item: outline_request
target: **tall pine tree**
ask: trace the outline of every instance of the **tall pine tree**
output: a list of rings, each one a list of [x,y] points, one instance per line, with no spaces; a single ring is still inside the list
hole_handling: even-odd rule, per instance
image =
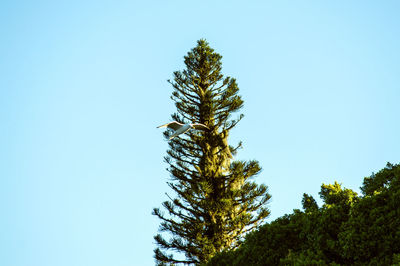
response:
[[[269,213],[266,204],[270,198],[265,185],[258,185],[249,179],[262,171],[257,161],[242,161],[232,160],[241,143],[235,148],[228,144],[229,131],[243,118],[242,114],[234,119],[230,116],[243,107],[243,101],[238,94],[238,87],[234,78],[221,75],[221,56],[212,49],[205,40],[199,40],[196,46],[184,58],[186,70],[174,72],[174,79],[168,82],[173,86],[172,98],[178,111],[171,118],[182,123],[201,123],[208,126],[210,130],[192,130],[169,141],[169,149],[165,158],[172,181],[167,183],[175,193],[174,197],[168,196],[170,200],[162,204],[168,215],[156,207],[152,213],[161,219],[160,232],[168,232],[168,240],[158,233],[154,238],[158,246],[155,250],[155,258],[159,265],[180,263],[197,264],[208,261],[214,254],[225,249],[231,249],[237,246],[242,236],[257,226]],[[169,250],[183,253],[187,259],[178,259],[166,252]],[[167,139],[171,132],[167,131],[163,133]]]

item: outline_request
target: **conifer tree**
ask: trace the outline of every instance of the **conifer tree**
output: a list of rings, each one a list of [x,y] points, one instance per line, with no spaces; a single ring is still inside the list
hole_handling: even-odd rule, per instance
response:
[[[160,232],[167,232],[166,236],[158,233],[154,238],[158,246],[155,250],[155,259],[159,265],[174,264],[199,264],[207,261],[218,252],[238,246],[243,236],[262,222],[269,214],[266,204],[270,198],[265,185],[258,185],[250,179],[262,171],[257,161],[234,161],[233,156],[241,146],[241,142],[235,147],[228,145],[228,133],[243,118],[242,114],[232,119],[232,115],[243,107],[243,101],[238,94],[238,87],[235,79],[221,75],[222,66],[221,61],[222,56],[215,52],[205,40],[199,40],[196,46],[184,58],[186,69],[174,72],[173,79],[168,81],[174,89],[171,98],[175,103],[178,112],[172,115],[172,119],[182,123],[201,123],[207,126],[209,130],[193,130],[169,140],[169,149],[165,158],[172,180],[166,184],[175,192],[173,197],[167,193],[169,200],[162,204],[167,213],[156,207],[152,213],[161,219]],[[178,259],[172,255],[170,251],[185,254],[185,259]],[[164,135],[167,139],[171,133],[167,130]]]

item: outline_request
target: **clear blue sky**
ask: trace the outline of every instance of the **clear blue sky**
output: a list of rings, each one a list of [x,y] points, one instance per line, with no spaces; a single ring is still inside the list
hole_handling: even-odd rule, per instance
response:
[[[165,184],[169,177],[163,159],[168,146],[156,126],[169,121],[175,107],[170,99],[171,88],[167,81],[174,71],[183,69],[183,56],[202,38],[206,38],[212,47],[223,56],[223,73],[236,78],[245,103],[243,120],[231,133],[231,145],[243,140],[244,146],[237,159],[258,159],[264,170],[256,180],[267,185],[272,196],[270,221],[301,206],[302,193],[306,192],[317,198],[321,183],[341,182],[344,186],[358,191],[364,177],[384,167],[387,161],[400,163],[400,1],[247,1],[239,1],[5,1],[0,3],[0,213],[0,266],[104,266],[153,265],[154,236],[160,221],[151,215],[152,208],[160,206],[169,188]]]

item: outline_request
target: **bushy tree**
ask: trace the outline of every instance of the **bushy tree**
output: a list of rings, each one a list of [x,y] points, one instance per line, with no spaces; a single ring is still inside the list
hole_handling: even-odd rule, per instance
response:
[[[365,178],[361,190],[363,193],[363,198],[351,209],[351,214],[340,235],[340,240],[343,251],[344,257],[353,259],[357,262],[363,265],[370,263],[373,265],[387,265],[395,262],[400,250],[400,165],[393,165],[388,163],[386,167],[377,173]]]
[[[304,212],[295,209],[293,213],[279,218],[269,223],[264,225],[256,231],[248,235],[242,245],[234,251],[225,252],[218,255],[212,259],[209,265],[246,265],[246,262],[252,262],[248,265],[320,265],[321,261],[328,265],[347,264],[346,260],[340,256],[340,247],[338,247],[338,236],[343,222],[347,221],[350,209],[349,207],[356,198],[356,193],[349,189],[343,188],[336,182],[331,185],[322,184],[320,195],[325,204],[319,208],[314,198],[304,193],[302,201]]]
[[[369,177],[364,178],[364,182],[361,188],[363,195],[359,196],[352,190],[344,188],[336,182],[332,184],[323,184],[319,194],[324,204],[319,208],[312,196],[304,194],[302,201],[304,212],[297,210],[262,226],[256,231],[248,235],[243,243],[237,250],[219,253],[210,261],[209,265],[400,265],[400,165],[388,164],[384,169]]]
[[[236,247],[242,236],[256,227],[269,213],[266,204],[270,197],[266,185],[258,185],[250,179],[262,171],[257,161],[238,161],[233,158],[241,144],[233,148],[227,143],[230,130],[236,126],[243,116],[232,118],[233,114],[240,110],[243,105],[243,100],[238,94],[238,88],[235,78],[224,77],[221,72],[221,56],[213,50],[205,40],[200,40],[195,47],[184,58],[185,70],[174,72],[173,80],[169,81],[173,88],[172,98],[178,111],[172,115],[172,119],[182,123],[201,123],[207,126],[210,130],[198,131],[191,131],[169,141],[169,149],[165,158],[172,180],[168,184],[175,194],[162,204],[167,214],[156,207],[152,213],[162,220],[160,231],[167,232],[168,239],[159,233],[155,237],[158,247],[154,252],[158,264],[192,263],[197,264],[205,262],[218,252]],[[168,251],[175,251],[183,253],[187,259],[177,259]],[[164,137],[169,138],[170,132],[166,131]]]
[[[328,262],[333,262],[341,264],[347,264],[350,262],[342,256],[342,248],[338,240],[343,224],[348,220],[351,207],[358,200],[357,193],[350,189],[344,188],[339,183],[335,182],[333,184],[322,184],[319,194],[324,203],[320,209],[319,217],[316,218],[317,223],[314,228],[314,230],[308,233],[314,235],[316,240],[314,248],[314,252],[320,252],[323,256],[324,260]]]

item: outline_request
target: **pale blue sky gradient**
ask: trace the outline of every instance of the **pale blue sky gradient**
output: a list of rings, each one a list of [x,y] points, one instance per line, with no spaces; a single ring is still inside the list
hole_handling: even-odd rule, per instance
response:
[[[400,1],[247,1],[239,1],[5,1],[0,3],[0,213],[0,266],[103,266],[154,265],[153,248],[159,222],[151,213],[153,207],[159,207],[169,189],[165,183],[169,178],[163,158],[168,146],[156,126],[168,122],[175,109],[170,97],[172,90],[166,80],[171,78],[174,71],[183,69],[183,56],[202,38],[206,38],[214,49],[223,56],[223,73],[236,78],[245,103],[243,120],[231,133],[231,145],[242,139],[244,146],[236,158],[259,160],[263,170],[256,180],[267,185],[272,196],[270,204],[271,220],[300,207],[302,194],[307,192],[317,198],[321,183],[340,182],[346,187],[359,191],[363,177],[384,167],[387,161],[400,163],[400,15]]]

